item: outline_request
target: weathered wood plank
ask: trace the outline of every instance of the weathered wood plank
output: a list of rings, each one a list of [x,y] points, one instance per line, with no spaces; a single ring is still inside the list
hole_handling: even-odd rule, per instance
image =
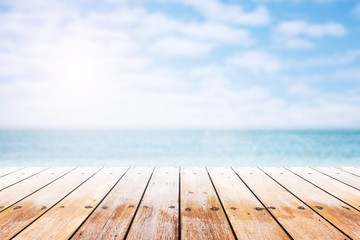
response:
[[[120,181],[103,201],[75,234],[72,239],[74,240],[83,239],[87,240],[110,239],[123,239],[129,226],[147,184],[154,168],[135,167],[137,168],[130,168]]]
[[[4,167],[0,169],[0,178],[7,175],[12,173],[21,169],[24,169],[20,167]]]
[[[338,169],[340,169],[344,171],[348,172],[358,177],[360,177],[360,168],[358,167],[341,167]]]
[[[258,208],[263,208],[263,206],[246,186],[230,168],[209,167],[208,170],[211,178],[219,195],[219,196],[236,234],[239,239],[291,239],[267,211],[257,211]]]
[[[48,168],[42,167],[29,167],[5,176],[1,178],[0,185],[0,190],[2,190],[12,185],[20,182],[23,180],[33,176]]]
[[[293,167],[289,168],[286,168],[293,172],[324,190],[342,200],[360,211],[360,191],[349,186],[336,180],[322,174],[310,168],[300,167]]]
[[[298,177],[294,176],[294,174],[282,168],[262,168],[265,172],[298,197],[314,210],[350,237],[354,239],[360,239],[360,212],[351,208],[339,200],[333,197],[310,183]]]
[[[90,177],[101,168],[82,168],[76,169],[58,180],[19,202],[12,207],[0,213],[0,240],[9,239],[12,237],[45,212]]]
[[[333,167],[315,167],[317,168],[313,168],[326,175],[336,179],[351,186],[360,190],[360,181],[359,177],[355,176],[352,174],[338,169]]]
[[[36,191],[46,185],[65,174],[73,169],[69,167],[57,167],[55,168],[51,168],[44,171],[36,175],[21,182],[10,187],[0,191],[0,211],[2,211],[13,204]]]
[[[15,239],[27,239],[25,240],[33,239],[35,240],[40,239],[44,240],[49,239],[55,239],[59,240],[64,239],[68,239],[93,210],[97,205],[105,196],[125,172],[127,168],[121,167],[112,167],[108,168],[105,168],[100,171],[65,198],[58,203],[57,206],[51,209],[42,216],[18,235],[17,235]]]
[[[331,240],[336,239],[349,239],[329,223],[308,207],[277,183],[260,170],[257,168],[247,168],[243,167],[241,168],[233,168],[237,173],[278,221],[294,239],[327,239]],[[258,211],[266,211],[266,209],[259,208]]]
[[[181,171],[181,236],[182,239],[235,239],[232,231],[215,192],[205,168],[182,168]]]
[[[178,239],[179,191],[179,168],[161,167],[163,168],[156,168],[144,196],[126,239]]]

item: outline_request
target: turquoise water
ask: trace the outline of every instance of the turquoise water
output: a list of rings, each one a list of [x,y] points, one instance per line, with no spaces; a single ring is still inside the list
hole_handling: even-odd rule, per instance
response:
[[[83,165],[150,166],[236,166],[349,166],[360,165],[360,130],[297,130],[287,131],[261,130],[221,131],[189,130],[167,131],[163,130],[93,131],[40,131],[0,130],[0,166],[21,165],[31,166],[40,165],[56,166],[69,165],[74,166]]]

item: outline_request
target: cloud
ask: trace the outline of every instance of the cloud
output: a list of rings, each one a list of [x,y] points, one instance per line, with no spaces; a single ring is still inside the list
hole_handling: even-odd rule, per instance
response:
[[[337,66],[342,65],[340,66],[346,65],[352,63],[357,60],[360,56],[360,49],[353,49],[342,53],[340,53],[328,56],[322,57],[312,58],[305,60],[303,60],[297,64],[300,67],[307,67],[312,66],[316,67],[321,66]]]
[[[226,60],[227,64],[242,68],[256,74],[263,73],[270,73],[279,71],[283,67],[283,63],[275,56],[266,52],[254,51],[245,51],[247,52],[240,53],[234,56],[230,57]]]
[[[303,35],[306,36],[313,37],[317,38],[327,36],[332,36],[339,37],[345,35],[347,32],[346,28],[340,24],[336,23],[317,24],[313,24],[302,21],[289,21],[287,22],[283,22],[277,25],[275,29],[275,33],[280,34],[287,37],[295,37]]]
[[[254,2],[261,3],[272,3],[270,2],[281,3],[287,1],[291,1],[293,3],[297,3],[297,4],[299,3],[314,2],[322,4],[331,3],[338,1],[340,0],[253,0]]]
[[[314,47],[314,43],[308,39],[321,38],[326,36],[339,37],[343,36],[347,34],[347,29],[342,25],[338,23],[330,23],[322,24],[308,23],[304,21],[288,21],[279,23],[273,30],[273,35],[276,42],[281,46],[287,48],[310,48]]]
[[[345,69],[336,71],[334,75],[333,76],[334,79],[339,80],[349,80],[360,81],[360,69],[356,68],[357,69]]]
[[[350,94],[327,96],[313,89],[318,94],[308,95],[308,100],[304,101],[305,95],[311,88],[297,78],[295,83],[283,81],[284,71],[288,71],[285,56],[280,52],[273,52],[272,46],[261,45],[267,35],[256,38],[256,31],[249,27],[269,24],[271,20],[268,8],[259,6],[249,11],[236,4],[225,4],[219,1],[198,1],[180,0],[175,3],[192,7],[204,17],[200,20],[195,14],[184,20],[159,9],[151,11],[140,1],[134,2],[120,1],[90,2],[97,7],[88,7],[84,1],[35,1],[13,0],[4,2],[10,9],[0,13],[0,127],[66,127],[97,128],[156,127],[160,128],[181,127],[205,128],[210,127],[285,127],[324,124],[324,117],[328,118],[326,124],[340,126],[358,126],[360,100]],[[302,29],[288,35],[286,48],[312,48],[312,39],[328,36],[337,36],[333,30],[326,30],[318,36],[312,31]],[[343,64],[357,60],[359,53],[355,50],[346,54],[330,56],[333,60],[315,61],[308,64]],[[285,95],[291,93],[301,101],[290,102]],[[281,85],[282,92],[272,88]],[[266,33],[269,28],[261,28],[261,33]],[[298,75],[295,71],[288,75]],[[314,25],[307,23],[306,27]]]
[[[249,31],[242,29],[238,28],[234,29],[228,25],[217,23],[208,22],[200,24],[198,23],[193,23],[184,25],[178,29],[178,33],[209,42],[217,43],[221,43],[232,44],[247,47],[252,45],[255,41],[252,37]]]
[[[269,15],[268,11],[265,7],[261,6],[256,8],[253,12],[244,12],[242,8],[238,5],[231,5],[225,4],[217,0],[199,0],[195,1],[189,0],[178,0],[181,2],[192,7],[204,15],[208,20],[215,21],[221,21],[233,23],[238,24],[258,26],[259,25],[265,25],[270,23],[271,19]]]
[[[214,47],[230,44],[238,46],[249,46],[254,42],[249,31],[220,22],[184,22],[161,13],[151,13],[140,7],[130,7],[125,4],[106,12],[94,11],[83,13],[78,7],[67,2],[60,2],[56,6],[37,1],[30,4],[20,1],[13,1],[9,12],[0,15],[1,21],[0,32],[3,37],[0,40],[0,106],[0,126],[35,127],[81,127],[172,126],[196,125],[207,118],[218,114],[217,106],[229,116],[232,110],[228,107],[234,99],[238,101],[246,101],[248,89],[244,89],[242,99],[234,92],[228,90],[218,78],[213,77],[213,82],[219,82],[216,87],[208,82],[198,83],[197,78],[182,70],[161,61],[162,55],[197,57],[209,53]],[[219,124],[214,120],[210,125]],[[229,121],[226,116],[222,121]]]
[[[167,38],[160,39],[153,45],[150,47],[150,51],[156,54],[165,55],[190,56],[203,56],[207,54],[212,48],[212,45],[205,42],[197,41],[190,39],[171,37],[165,37]]]
[[[357,17],[360,17],[360,3],[358,3],[352,11],[352,14]]]
[[[316,91],[312,88],[306,84],[301,82],[296,83],[292,84],[288,87],[288,93],[292,95],[295,95],[303,97],[309,97],[314,96],[315,92],[316,93],[318,92]]]
[[[304,49],[313,48],[314,46],[314,44],[310,41],[304,39],[298,38],[294,38],[286,41],[283,46],[286,48],[293,49]]]

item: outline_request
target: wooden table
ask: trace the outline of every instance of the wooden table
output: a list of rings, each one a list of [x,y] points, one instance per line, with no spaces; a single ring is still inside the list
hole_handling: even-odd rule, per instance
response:
[[[0,239],[164,239],[332,239],[360,239],[360,167],[291,167],[287,168],[251,167],[115,167],[0,167]]]

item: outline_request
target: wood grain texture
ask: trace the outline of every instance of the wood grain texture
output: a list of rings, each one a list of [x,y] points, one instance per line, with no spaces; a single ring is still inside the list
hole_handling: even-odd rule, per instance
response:
[[[258,197],[266,207],[294,239],[326,239],[330,240],[337,239],[349,239],[329,223],[308,207],[260,170],[257,168],[245,168],[233,168],[237,173]],[[256,209],[259,211],[266,211],[266,209]]]
[[[149,179],[154,168],[137,167],[135,168],[130,168],[120,181],[92,214],[85,222],[72,238],[77,240],[82,239],[86,240],[109,239],[123,239],[133,217]]]
[[[351,208],[339,200],[333,197],[310,183],[298,177],[294,177],[294,174],[282,168],[262,168],[265,172],[298,197],[315,211],[353,239],[360,239],[360,212]]]
[[[235,239],[232,231],[215,192],[205,168],[181,168],[181,239]]]
[[[358,177],[360,177],[360,168],[358,167],[341,167],[338,169],[340,169],[344,171],[348,172]]]
[[[263,206],[246,186],[238,177],[231,168],[217,167],[209,167],[208,171],[218,193],[222,203],[233,227],[238,239],[250,239],[248,240],[257,239],[291,239],[267,211],[259,211],[255,209],[263,208]]]
[[[2,190],[12,185],[20,182],[23,180],[33,176],[46,169],[48,169],[44,167],[28,167],[12,173],[1,178],[0,185],[0,190]]]
[[[9,239],[12,237],[45,212],[73,190],[94,174],[94,173],[101,168],[82,168],[76,169],[55,182],[40,190],[11,207],[0,213],[0,240]]]
[[[105,196],[125,172],[127,168],[121,167],[112,167],[108,168],[104,168],[61,201],[57,205],[57,207],[52,208],[36,221],[14,238],[16,239],[33,240],[40,239],[44,240],[51,239],[64,240],[69,238]]]
[[[10,187],[0,191],[0,211],[2,211],[13,204],[36,191],[46,185],[60,177],[73,169],[69,167],[59,167],[55,168],[51,168],[44,171],[36,175]]]
[[[12,173],[21,169],[22,169],[24,168],[16,167],[2,167],[0,170],[0,178],[7,175]]]
[[[126,168],[85,168],[29,168],[19,169],[1,178],[0,185],[4,178],[8,187],[0,191],[0,239],[132,239],[294,239],[360,239],[360,211],[329,193],[328,189],[339,195],[345,196],[350,188],[353,194],[360,191],[350,185],[358,186],[359,176],[336,168],[304,168],[307,174],[315,177],[309,181],[285,168],[203,168],[156,168],[142,167],[130,168],[125,174]],[[348,201],[357,201],[357,194],[346,195]],[[315,181],[322,185],[324,189],[315,185]],[[348,168],[355,173],[358,168]]]
[[[314,169],[326,175],[338,180],[351,186],[359,190],[360,190],[360,178],[352,174],[338,169],[333,167],[316,167]]]
[[[352,206],[360,211],[360,191],[329,177],[322,174],[317,171],[310,168],[300,167],[292,167],[290,168],[286,168],[293,172],[324,190],[340,199],[348,204]]]
[[[169,167],[163,167],[159,168],[156,168],[144,196],[126,239],[130,239],[134,240],[141,239],[178,239],[178,235],[179,195],[179,168]]]

